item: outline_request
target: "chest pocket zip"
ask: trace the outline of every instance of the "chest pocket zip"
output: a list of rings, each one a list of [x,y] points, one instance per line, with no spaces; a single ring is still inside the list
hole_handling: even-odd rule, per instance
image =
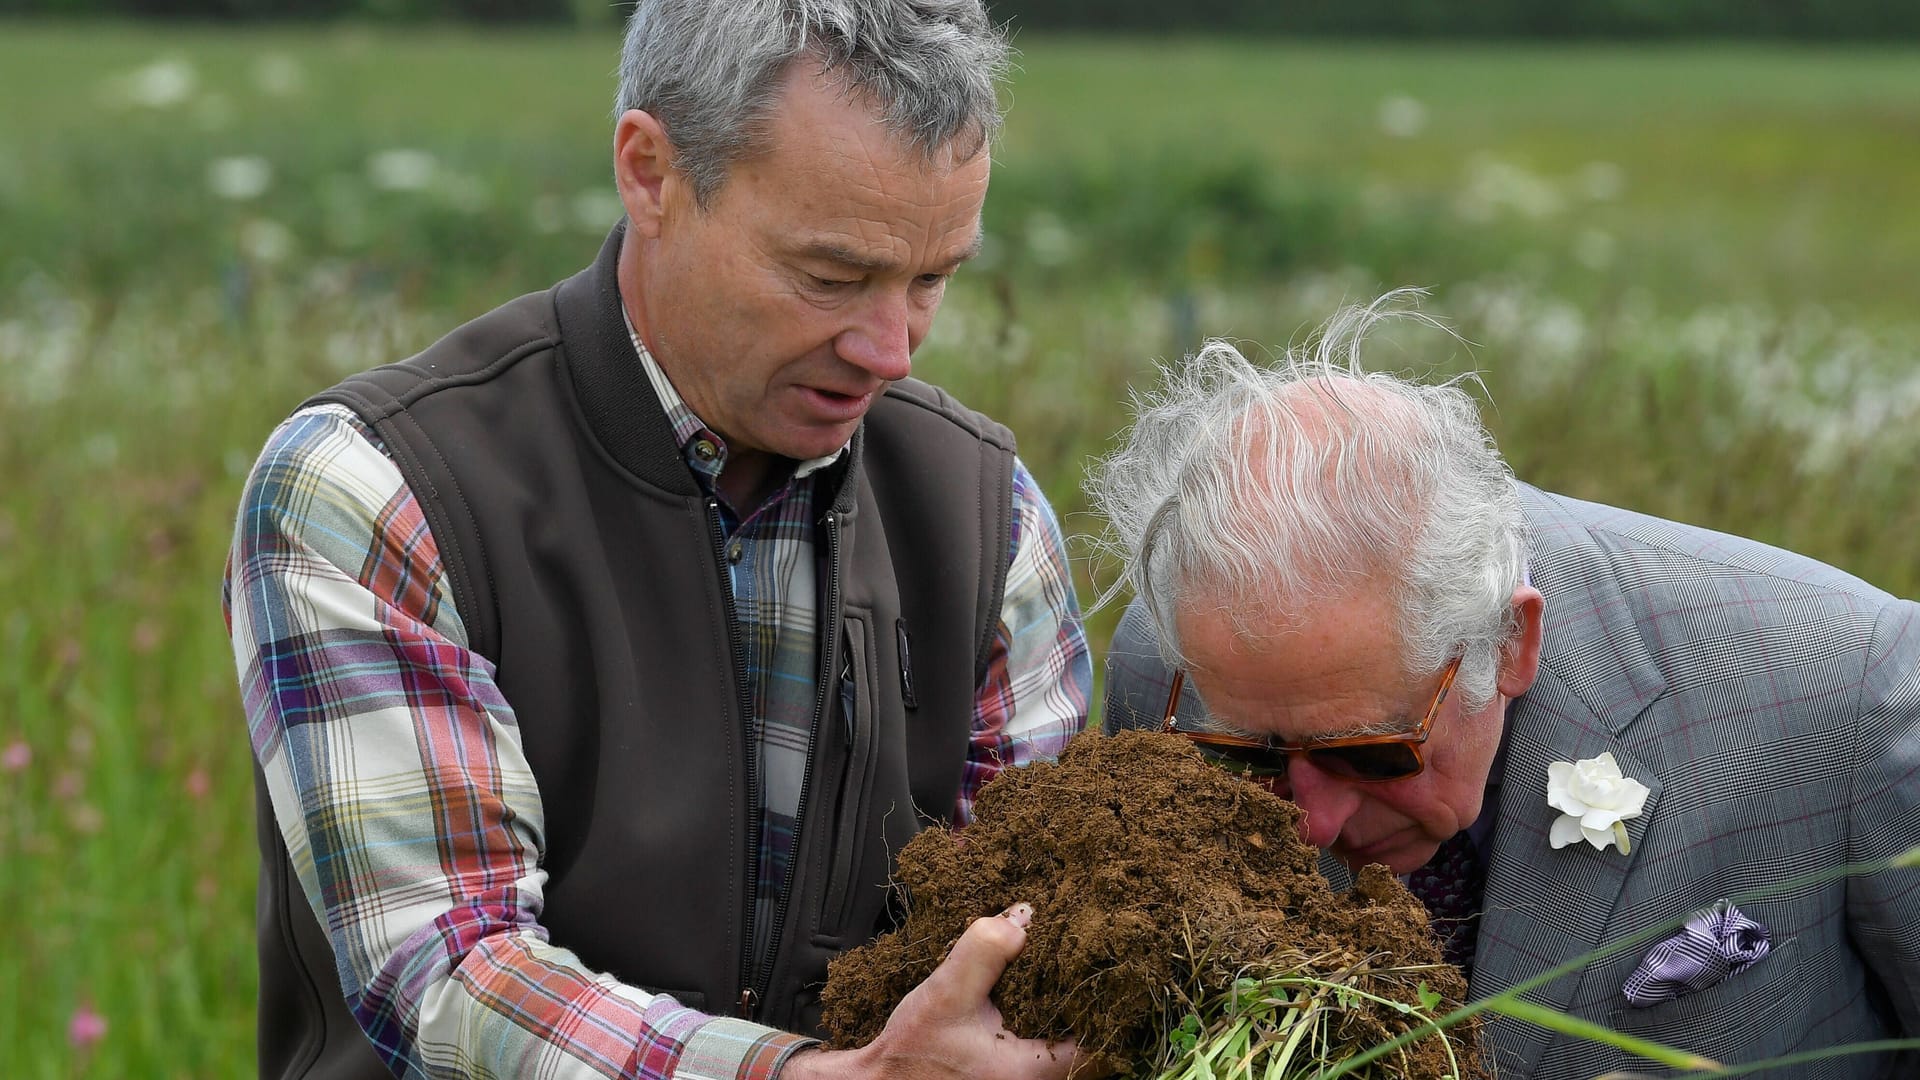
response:
[[[846,933],[860,890],[877,887],[877,883],[858,880],[869,835],[870,800],[877,749],[867,627],[861,619],[850,617],[844,621],[846,640],[845,659],[840,676],[839,699],[846,766],[836,806],[830,870],[818,923],[818,936],[835,939]]]

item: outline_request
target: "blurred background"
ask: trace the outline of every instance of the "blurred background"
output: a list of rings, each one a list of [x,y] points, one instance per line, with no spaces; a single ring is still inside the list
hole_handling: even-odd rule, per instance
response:
[[[1012,426],[1072,535],[1099,531],[1078,489],[1087,464],[1126,421],[1126,393],[1214,334],[1263,350],[1298,342],[1337,306],[1415,284],[1464,340],[1399,331],[1376,342],[1375,366],[1484,373],[1491,423],[1524,480],[1798,548],[1908,596],[1920,575],[1920,5],[1859,0],[1476,0],[998,0],[1022,51],[987,212],[988,248],[956,283],[917,368]],[[407,355],[466,318],[583,267],[619,213],[608,166],[620,10],[586,0],[0,0],[0,912],[0,1077],[233,1077],[252,1071],[253,849],[249,754],[218,597],[239,483],[267,433],[301,398],[352,371]],[[1084,596],[1112,578],[1081,546]],[[1100,649],[1118,609],[1089,620]]]

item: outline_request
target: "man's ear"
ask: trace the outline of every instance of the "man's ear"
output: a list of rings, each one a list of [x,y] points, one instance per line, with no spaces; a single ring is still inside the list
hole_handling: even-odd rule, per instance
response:
[[[1529,585],[1522,585],[1516,589],[1511,602],[1519,630],[1502,650],[1497,682],[1497,691],[1509,699],[1520,697],[1531,685],[1537,674],[1543,636],[1544,597],[1539,590]]]
[[[654,116],[642,110],[628,110],[618,120],[615,133],[614,166],[616,184],[632,232],[651,239],[659,237],[668,182],[672,178],[675,150],[664,128]]]

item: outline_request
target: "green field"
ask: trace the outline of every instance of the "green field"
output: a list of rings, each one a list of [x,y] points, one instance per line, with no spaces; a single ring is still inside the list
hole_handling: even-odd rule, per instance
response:
[[[1383,338],[1376,364],[1484,372],[1496,429],[1523,479],[1795,546],[1908,596],[1920,589],[1920,109],[1920,51],[1730,47],[1444,47],[1026,39],[990,206],[988,251],[957,283],[919,369],[1009,423],[1073,533],[1094,533],[1077,482],[1123,420],[1126,389],[1209,334],[1285,346],[1342,303],[1417,284],[1471,346],[1432,334]],[[0,604],[0,1029],[0,1077],[227,1077],[251,1069],[253,851],[249,755],[218,603],[219,577],[240,478],[275,419],[342,373],[405,355],[458,321],[584,265],[615,215],[607,161],[614,36],[323,29],[242,33],[0,23]],[[81,1009],[105,1019],[105,1036],[73,1046],[68,1026]],[[1103,642],[1113,611],[1091,622]]]

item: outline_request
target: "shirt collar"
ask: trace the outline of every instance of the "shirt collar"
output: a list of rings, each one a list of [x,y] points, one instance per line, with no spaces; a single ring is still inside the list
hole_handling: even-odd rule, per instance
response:
[[[655,392],[674,433],[675,439],[690,467],[711,479],[716,479],[724,468],[727,457],[726,442],[690,409],[637,333],[622,301],[620,305],[623,321],[640,364]],[[845,444],[829,455],[797,462],[793,474],[795,479],[804,478],[838,461],[847,454],[849,444]]]

